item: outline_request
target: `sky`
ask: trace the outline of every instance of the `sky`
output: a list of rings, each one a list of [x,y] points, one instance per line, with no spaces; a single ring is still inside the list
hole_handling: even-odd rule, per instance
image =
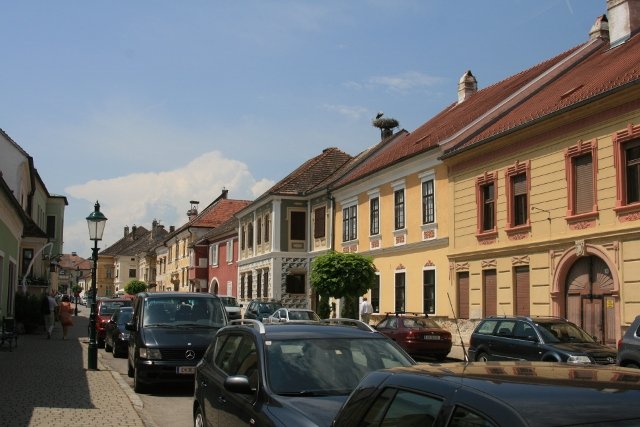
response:
[[[480,90],[588,40],[588,32],[598,16],[606,13],[606,0],[195,0],[183,1],[151,0],[98,2],[79,0],[3,0],[0,45],[3,64],[0,81],[0,127],[34,159],[34,163],[50,194],[66,196],[63,252],[90,258],[93,244],[89,239],[86,218],[99,200],[101,211],[108,219],[100,248],[105,249],[123,236],[124,226],[143,226],[149,229],[154,218],[167,227],[185,225],[191,200],[200,201],[200,211],[227,189],[229,198],[252,200],[326,147],[336,147],[354,156],[379,141],[380,131],[370,123],[379,111],[399,121],[401,128],[412,131],[457,100],[457,80],[471,69]]]

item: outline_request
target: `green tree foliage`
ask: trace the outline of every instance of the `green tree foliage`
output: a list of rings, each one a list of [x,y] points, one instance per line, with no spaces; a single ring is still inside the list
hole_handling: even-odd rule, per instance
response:
[[[373,285],[375,277],[375,267],[371,258],[354,253],[341,253],[333,251],[317,257],[313,260],[311,274],[311,284],[319,295],[337,298],[350,297],[358,297],[364,295]]]
[[[134,295],[147,290],[147,285],[145,282],[138,280],[134,280],[129,281],[125,286],[124,289],[127,294]]]

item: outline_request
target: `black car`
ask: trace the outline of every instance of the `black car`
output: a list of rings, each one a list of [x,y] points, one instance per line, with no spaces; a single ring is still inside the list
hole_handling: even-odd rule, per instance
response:
[[[612,348],[599,343],[591,336],[576,325],[562,318],[554,317],[490,317],[484,319],[477,325],[470,338],[469,345],[469,360],[474,361],[501,360],[521,360],[578,363],[592,363],[604,365],[616,363],[616,350]]]
[[[283,306],[280,302],[271,300],[272,301],[262,300],[252,300],[248,304],[244,314],[244,318],[251,319],[256,319],[262,321],[267,318],[277,310]]]
[[[611,366],[561,364],[546,362],[471,362],[473,363],[427,364],[376,371],[366,376],[353,392],[335,419],[333,427],[371,426],[403,426],[496,427],[607,426],[640,426],[640,373],[635,370]]]
[[[130,333],[126,329],[126,324],[130,322],[133,314],[133,307],[118,307],[105,327],[105,351],[112,352],[114,357],[126,356],[128,351],[128,342]]]
[[[639,369],[640,367],[640,315],[638,315],[627,330],[618,344],[618,364],[622,366]]]
[[[264,324],[254,319],[233,320],[219,331],[196,369],[193,413],[195,426],[222,426],[229,427],[253,425],[260,426],[328,426],[347,397],[367,372],[388,367],[414,365],[414,361],[402,348],[364,323],[356,320],[334,320],[330,322]]]
[[[137,295],[132,321],[126,325],[126,329],[131,332],[128,344],[128,376],[134,378],[134,391],[143,393],[151,383],[162,382],[171,382],[192,383],[196,365],[201,358],[216,332],[227,323],[227,314],[219,297],[206,293],[170,292],[145,292]]]

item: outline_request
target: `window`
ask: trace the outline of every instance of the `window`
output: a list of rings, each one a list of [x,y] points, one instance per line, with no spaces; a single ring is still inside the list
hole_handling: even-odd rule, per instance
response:
[[[395,275],[395,312],[405,312],[405,272],[397,272]]]
[[[218,264],[218,245],[214,244],[209,246],[209,253],[210,265],[215,266],[219,265]]]
[[[326,237],[326,207],[324,206],[318,208],[314,210],[314,238],[318,239]]]
[[[508,168],[505,173],[505,183],[507,198],[507,231],[511,228],[521,228],[530,226],[529,219],[530,165],[530,161],[524,162],[517,161],[514,165]]]
[[[253,247],[253,223],[248,223],[247,228],[247,245],[248,249],[252,249]]]
[[[378,235],[380,231],[379,230],[380,222],[379,201],[379,197],[375,197],[370,199],[370,235]]]
[[[394,222],[395,230],[405,229],[405,208],[404,193],[404,189],[394,191]]]
[[[240,239],[240,244],[241,250],[245,250],[245,239],[246,241],[245,234],[246,230],[244,224],[241,228]]]
[[[627,144],[624,149],[626,191],[626,204],[636,203],[640,201],[640,141],[634,141],[634,142]]]
[[[262,294],[262,275],[260,271],[257,272],[256,282],[257,286],[256,293],[256,297],[260,297]]]
[[[484,314],[483,312],[484,317],[493,316],[497,315],[497,278],[495,269],[488,270],[483,270],[483,286],[484,292],[483,291]]]
[[[241,275],[240,280],[240,298],[243,299],[245,298],[245,280],[246,276],[245,275]]]
[[[50,215],[48,216],[47,217],[47,228],[46,233],[48,238],[55,239],[56,235],[56,220],[55,216]]]
[[[268,290],[269,276],[269,272],[268,270],[264,270],[263,276],[264,276],[263,296],[264,298],[268,297]]]
[[[233,262],[233,240],[228,240],[226,243],[226,262],[229,263]]]
[[[252,299],[253,297],[253,290],[252,275],[251,273],[247,275],[247,295],[248,299]]]
[[[428,269],[423,271],[423,312],[426,314],[435,314],[435,269]]]
[[[380,300],[380,277],[379,273],[375,273],[374,283],[370,291],[371,297],[371,303],[373,308],[373,312],[379,312]]]
[[[434,185],[434,179],[430,179],[422,182],[422,212],[423,224],[429,224],[435,222],[435,208]]]
[[[290,211],[290,236],[291,240],[304,241],[306,238],[306,212],[302,211]]]
[[[595,141],[580,141],[578,144],[567,149],[565,153],[565,163],[567,177],[568,199],[568,217],[577,216],[585,216],[595,215],[597,211],[596,194],[597,146]]]
[[[257,230],[256,237],[257,241],[257,245],[260,245],[262,242],[262,217],[258,217],[257,220],[257,227],[256,225]]]
[[[514,294],[515,315],[520,316],[530,316],[530,291],[529,266],[519,266],[514,269],[514,281],[515,285]]]
[[[33,249],[23,249],[22,252],[22,276],[26,276],[27,270],[33,258],[34,253]],[[0,276],[0,280],[1,282],[1,278]]]
[[[134,268],[130,268],[129,271],[129,278],[136,278],[136,269]]]
[[[269,214],[268,213],[265,217],[264,226],[264,239],[265,243],[270,241],[270,223],[271,219]]]
[[[382,392],[370,406],[362,421],[361,425],[374,426],[432,426],[439,413],[442,406],[442,400],[429,396],[406,390],[396,389],[389,387]],[[477,426],[484,426],[484,424],[477,424]]]
[[[286,276],[286,292],[292,294],[305,294],[305,274],[290,274]]]
[[[496,205],[497,191],[496,187],[497,179],[497,173],[485,173],[483,176],[476,178],[476,189],[477,211],[478,224],[477,227],[477,234],[480,235],[497,232],[495,219],[496,217]]]
[[[357,205],[352,205],[354,206],[347,207],[343,209],[343,241],[348,241],[357,239]]]

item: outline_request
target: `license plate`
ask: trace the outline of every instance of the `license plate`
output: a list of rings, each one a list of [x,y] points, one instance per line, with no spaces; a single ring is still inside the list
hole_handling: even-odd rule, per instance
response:
[[[440,340],[440,336],[438,335],[424,335],[423,338],[425,340]]]
[[[180,374],[195,374],[195,367],[187,366],[180,366],[182,367],[177,367],[177,373]]]

